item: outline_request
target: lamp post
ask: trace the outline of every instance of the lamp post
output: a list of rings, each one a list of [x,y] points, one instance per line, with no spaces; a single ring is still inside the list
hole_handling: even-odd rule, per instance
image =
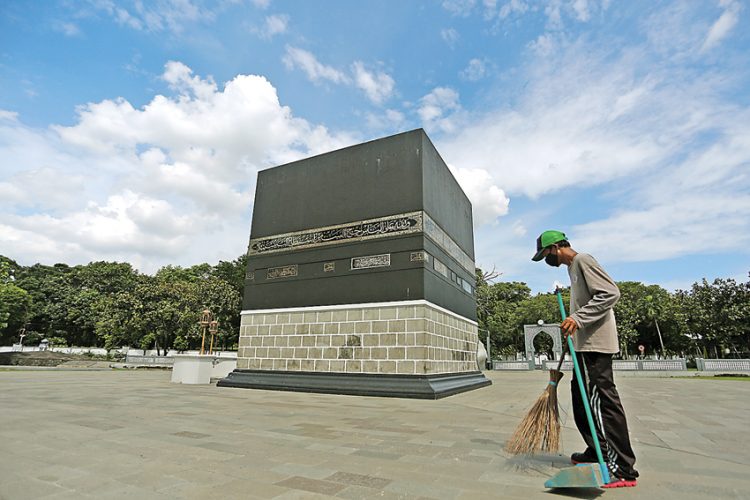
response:
[[[26,335],[26,330],[25,325],[19,330],[20,346],[21,352],[23,351],[23,340]]]
[[[209,350],[209,354],[213,354],[213,350],[214,336],[217,335],[219,322],[217,320],[213,320],[212,322],[211,320],[209,327],[209,331],[211,334],[210,346]]]
[[[203,355],[205,350],[205,341],[206,331],[207,327],[211,324],[212,318],[212,312],[208,309],[204,309],[201,314],[201,318],[198,323],[202,328],[202,338],[201,349],[200,354]]]
[[[483,331],[487,333],[486,338],[486,345],[485,349],[487,353],[487,359],[485,364],[488,368],[492,366],[492,361],[490,347],[491,338],[490,337],[490,331],[487,329],[477,327],[478,331]]]

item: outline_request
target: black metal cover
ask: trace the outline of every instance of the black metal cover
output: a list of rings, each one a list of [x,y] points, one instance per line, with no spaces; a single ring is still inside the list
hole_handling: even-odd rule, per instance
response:
[[[424,131],[417,129],[272,168],[259,172],[255,197],[243,309],[248,310],[425,299],[472,320],[476,320],[473,230],[471,204]]]

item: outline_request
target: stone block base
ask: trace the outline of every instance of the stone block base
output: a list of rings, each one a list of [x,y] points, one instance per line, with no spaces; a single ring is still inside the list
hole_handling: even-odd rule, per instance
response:
[[[476,323],[424,300],[417,301],[313,307],[242,312],[237,369],[252,370],[423,375],[472,372],[478,369],[476,360],[478,339]]]
[[[247,311],[242,313],[237,370],[221,381],[220,386],[335,393],[429,398],[434,399],[490,384],[478,370],[477,361],[478,334],[475,322],[424,300],[412,301]]]
[[[492,383],[479,371],[469,373],[449,374],[427,376],[423,375],[389,375],[367,374],[325,373],[251,370],[235,370],[226,378],[218,382],[218,387],[233,387],[259,389],[353,395],[409,398],[422,399],[437,399],[486,386]]]

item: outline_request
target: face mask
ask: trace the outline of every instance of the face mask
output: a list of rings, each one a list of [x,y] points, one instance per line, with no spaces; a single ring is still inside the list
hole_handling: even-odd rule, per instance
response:
[[[559,267],[560,265],[559,259],[557,253],[553,254],[549,253],[545,258],[545,262],[549,265],[553,267]]]

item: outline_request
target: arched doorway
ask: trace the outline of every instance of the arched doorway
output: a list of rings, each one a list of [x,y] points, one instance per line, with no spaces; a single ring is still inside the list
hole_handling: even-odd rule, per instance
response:
[[[526,358],[528,360],[535,360],[534,340],[537,335],[544,333],[550,336],[553,342],[553,354],[558,361],[562,353],[562,345],[560,328],[558,325],[548,324],[542,324],[540,325],[524,325],[525,348]]]

